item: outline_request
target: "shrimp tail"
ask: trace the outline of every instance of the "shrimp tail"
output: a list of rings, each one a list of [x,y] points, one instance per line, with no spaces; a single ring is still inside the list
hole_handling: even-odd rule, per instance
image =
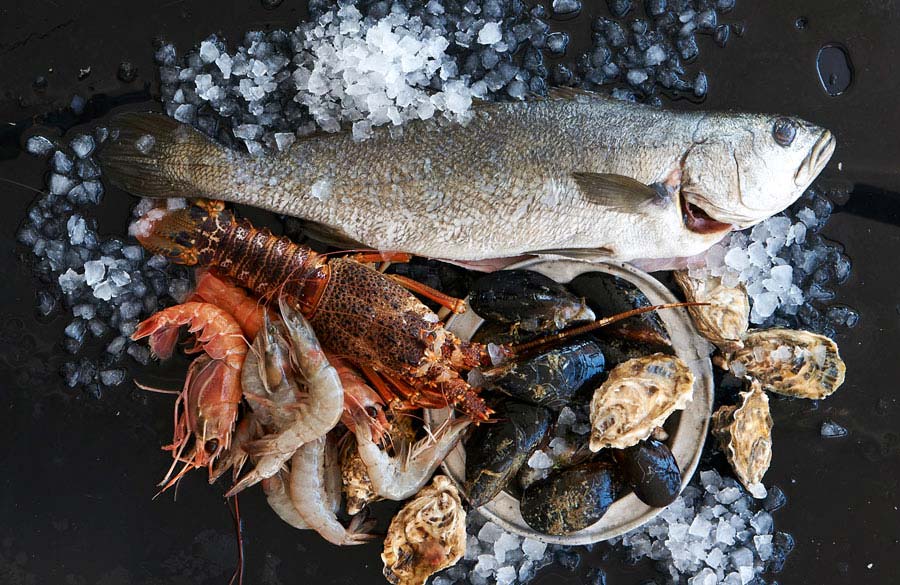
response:
[[[153,198],[186,197],[197,197],[197,184],[191,177],[203,175],[199,171],[210,166],[228,164],[224,149],[193,128],[183,125],[164,115],[147,112],[129,112],[115,116],[111,122],[110,129],[114,136],[118,130],[118,137],[108,142],[99,154],[104,173],[115,185],[133,194]]]

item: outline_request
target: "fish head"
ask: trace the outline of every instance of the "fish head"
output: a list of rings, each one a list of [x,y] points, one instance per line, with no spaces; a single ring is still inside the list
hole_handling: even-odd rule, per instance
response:
[[[752,114],[707,114],[699,121],[690,146],[681,161],[681,191],[686,223],[694,221],[698,230],[717,230],[729,223],[735,229],[745,229],[785,209],[799,197],[822,170],[835,150],[835,139],[830,131],[795,117]]]

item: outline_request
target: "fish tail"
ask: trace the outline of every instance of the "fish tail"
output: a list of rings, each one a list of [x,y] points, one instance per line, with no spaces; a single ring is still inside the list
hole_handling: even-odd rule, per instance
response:
[[[177,264],[192,265],[197,264],[200,258],[197,243],[203,232],[203,217],[198,217],[194,207],[174,210],[153,209],[136,221],[130,228],[130,233],[136,237],[143,247],[153,254],[161,254]]]
[[[161,114],[141,112],[128,112],[116,116],[110,124],[111,138],[98,154],[105,174],[116,185],[133,194],[152,198],[191,197],[208,194],[202,192],[194,178],[196,171],[215,163],[216,159],[222,156],[224,149],[198,131]]]

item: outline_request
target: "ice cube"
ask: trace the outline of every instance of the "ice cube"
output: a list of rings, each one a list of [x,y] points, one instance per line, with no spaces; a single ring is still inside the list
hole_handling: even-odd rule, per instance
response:
[[[492,45],[502,40],[502,35],[499,23],[495,22],[486,22],[478,34],[477,41],[479,44],[488,45]]]
[[[54,149],[54,144],[47,137],[36,135],[29,138],[26,142],[26,151],[33,155],[44,156],[50,153]]]
[[[125,369],[110,369],[100,371],[99,375],[102,383],[107,386],[117,386],[124,382],[126,375]]]
[[[711,523],[706,519],[699,515],[693,520],[688,531],[690,534],[699,538],[704,539],[708,537],[711,527]]]
[[[95,143],[92,136],[84,134],[79,134],[70,142],[70,146],[75,155],[80,158],[86,158],[95,150]]]
[[[487,576],[493,574],[497,569],[499,565],[498,564],[497,558],[492,555],[484,554],[479,556],[476,564],[472,570],[477,574],[483,576]]]
[[[220,52],[215,43],[208,41],[203,41],[200,45],[200,49],[199,53],[201,60],[205,63],[211,63],[217,60],[220,56]]]
[[[822,423],[820,433],[822,437],[828,438],[843,437],[848,434],[848,430],[835,422],[826,420]]]
[[[529,538],[525,538],[522,544],[522,549],[528,559],[535,561],[540,560],[545,554],[547,547],[547,543]]]
[[[495,543],[505,531],[495,523],[488,521],[482,527],[479,531],[477,537],[481,542]]]
[[[553,460],[542,450],[538,449],[532,454],[527,463],[532,469],[550,469],[553,465]]]
[[[57,195],[66,195],[75,186],[76,182],[64,175],[52,172],[49,183],[49,189],[52,194]]]
[[[498,563],[504,563],[508,552],[519,548],[520,544],[520,538],[505,531],[494,543],[493,551]]]
[[[135,148],[141,153],[145,155],[149,155],[154,146],[156,141],[154,137],[149,134],[145,134],[138,138],[135,142]]]
[[[289,132],[278,132],[274,133],[274,137],[277,147],[279,151],[286,151],[294,142],[296,138],[294,134]]]

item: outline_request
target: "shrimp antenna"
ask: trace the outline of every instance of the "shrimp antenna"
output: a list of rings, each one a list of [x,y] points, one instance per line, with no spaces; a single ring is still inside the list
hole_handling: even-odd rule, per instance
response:
[[[527,342],[499,347],[503,351],[507,352],[507,357],[520,356],[525,353],[544,348],[549,345],[583,335],[617,322],[638,315],[665,309],[704,306],[709,306],[711,303],[701,302],[678,302],[637,308],[608,317],[603,318],[587,324],[566,329],[560,332]]]
[[[239,507],[238,494],[226,499],[226,505],[228,506],[229,512],[233,520],[236,538],[238,556],[235,570],[229,582],[229,585],[242,585],[243,581],[245,561],[242,524]]]

